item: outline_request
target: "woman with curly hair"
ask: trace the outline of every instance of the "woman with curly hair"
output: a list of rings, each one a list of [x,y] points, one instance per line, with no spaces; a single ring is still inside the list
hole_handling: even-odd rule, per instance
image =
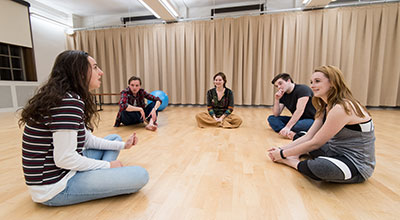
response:
[[[35,202],[50,206],[60,206],[73,204],[106,197],[133,193],[141,189],[148,181],[148,173],[144,168],[136,166],[123,166],[121,162],[116,160],[120,150],[129,149],[139,141],[133,133],[126,142],[121,142],[122,138],[117,135],[110,135],[104,139],[93,136],[91,132],[98,121],[98,116],[93,98],[90,90],[99,88],[101,83],[100,78],[104,74],[94,59],[84,52],[69,50],[58,55],[48,80],[28,102],[21,113],[20,126],[25,125],[23,134],[22,147],[22,162],[25,180],[33,200]]]

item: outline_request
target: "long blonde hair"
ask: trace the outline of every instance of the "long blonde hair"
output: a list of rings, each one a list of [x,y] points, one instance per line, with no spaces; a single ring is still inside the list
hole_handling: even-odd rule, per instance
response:
[[[344,76],[340,69],[334,66],[329,65],[327,66],[321,66],[315,69],[314,72],[320,72],[324,74],[329,80],[331,87],[328,93],[327,100],[326,104],[321,98],[313,96],[312,102],[317,111],[315,116],[318,117],[325,112],[325,108],[331,109],[334,105],[339,104],[344,108],[346,114],[350,115],[351,112],[348,106],[350,106],[358,117],[364,118],[366,115],[362,112],[361,108],[365,110],[369,116],[370,114],[365,107],[357,100],[353,96],[349,88],[344,80]]]

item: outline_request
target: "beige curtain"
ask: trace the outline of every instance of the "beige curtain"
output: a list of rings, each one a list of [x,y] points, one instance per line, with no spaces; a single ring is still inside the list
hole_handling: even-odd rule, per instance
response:
[[[147,91],[162,90],[168,94],[171,104],[204,104],[206,100],[206,91],[212,87],[212,76],[222,70],[227,76],[227,86],[233,90],[235,95],[235,105],[273,105],[274,88],[270,82],[273,76],[281,72],[287,72],[291,74],[295,82],[309,85],[309,80],[314,68],[321,65],[336,65],[344,72],[346,80],[357,99],[369,106],[400,106],[400,2],[367,6],[273,14],[201,21],[131,27],[127,28],[80,31],[71,36],[67,36],[67,48],[87,51],[96,59],[105,73],[102,86],[98,92],[109,93],[118,93],[127,86],[127,79],[133,75],[141,77],[143,81],[142,87]],[[116,103],[119,97],[106,97],[105,101]]]

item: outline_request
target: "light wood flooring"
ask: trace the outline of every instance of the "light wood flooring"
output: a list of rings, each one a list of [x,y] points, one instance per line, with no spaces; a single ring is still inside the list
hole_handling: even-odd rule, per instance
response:
[[[337,184],[316,182],[306,178],[293,169],[286,166],[274,163],[265,156],[266,149],[272,146],[280,146],[290,141],[281,138],[266,125],[265,119],[271,112],[271,108],[251,107],[236,107],[234,112],[243,118],[243,125],[237,129],[206,128],[202,130],[196,126],[195,114],[204,111],[206,107],[170,106],[159,114],[159,128],[157,132],[146,131],[142,125],[114,128],[113,124],[118,106],[104,106],[104,111],[100,111],[101,121],[94,134],[98,136],[105,136],[111,133],[118,133],[125,139],[134,131],[140,139],[138,145],[131,149],[122,151],[119,159],[126,165],[140,165],[147,169],[150,174],[150,181],[142,190],[135,194],[98,200],[65,207],[48,207],[32,202],[24,181],[21,165],[21,138],[22,130],[17,127],[16,113],[0,113],[0,219],[78,219],[82,220],[97,219],[281,219],[400,219],[400,110],[371,110],[376,128],[376,153],[377,165],[373,175],[366,183],[356,184]]]

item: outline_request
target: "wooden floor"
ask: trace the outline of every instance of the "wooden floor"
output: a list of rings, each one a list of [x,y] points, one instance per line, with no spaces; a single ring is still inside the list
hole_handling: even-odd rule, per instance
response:
[[[101,113],[101,123],[94,133],[99,137],[112,133],[120,134],[124,139],[135,131],[139,138],[139,144],[132,149],[123,151],[119,159],[126,165],[139,165],[144,167],[150,172],[150,182],[139,192],[132,195],[109,198],[66,207],[53,208],[33,203],[24,182],[21,164],[21,136],[22,130],[18,128],[15,113],[0,113],[0,219],[78,219],[82,220],[95,219],[275,219],[400,219],[400,110],[371,110],[376,128],[376,152],[377,164],[374,174],[367,182],[360,184],[337,184],[316,182],[306,178],[293,169],[272,162],[264,155],[267,148],[288,143],[266,126],[265,117],[272,112],[270,108],[236,107],[234,112],[241,116],[244,122],[240,128],[231,130],[218,128],[199,129],[195,123],[195,114],[201,111],[205,111],[205,107],[186,107],[170,106],[159,114],[159,128],[157,132],[146,131],[142,126],[112,127],[118,106],[106,106]]]

